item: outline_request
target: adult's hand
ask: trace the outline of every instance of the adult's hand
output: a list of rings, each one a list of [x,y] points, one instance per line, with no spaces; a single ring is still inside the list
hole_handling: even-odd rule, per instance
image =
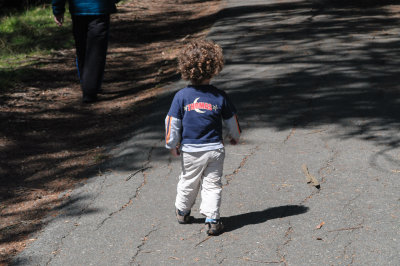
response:
[[[58,14],[60,15],[55,15],[54,18],[54,20],[59,27],[61,27],[63,25],[64,19],[64,14]]]

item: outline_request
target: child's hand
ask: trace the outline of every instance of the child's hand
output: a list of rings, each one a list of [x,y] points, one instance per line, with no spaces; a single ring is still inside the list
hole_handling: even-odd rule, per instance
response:
[[[230,144],[235,145],[239,144],[238,143],[238,140],[237,140],[233,138],[230,139]]]
[[[179,157],[180,155],[180,151],[178,147],[177,147],[175,148],[174,148],[170,150],[171,154],[175,157]]]

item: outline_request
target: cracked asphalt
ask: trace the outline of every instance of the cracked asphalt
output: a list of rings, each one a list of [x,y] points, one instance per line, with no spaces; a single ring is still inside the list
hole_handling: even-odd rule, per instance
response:
[[[49,217],[47,226],[34,236],[36,240],[14,259],[14,265],[251,265],[268,264],[291,265],[400,265],[400,104],[399,100],[400,38],[400,6],[380,4],[372,7],[348,6],[342,0],[323,4],[319,1],[228,0],[208,36],[223,47],[227,66],[214,82],[216,86],[227,91],[237,107],[243,130],[240,146],[226,146],[223,198],[221,212],[226,229],[219,237],[206,237],[202,218],[198,212],[198,201],[192,210],[196,221],[190,225],[179,225],[174,216],[174,201],[180,166],[179,159],[171,158],[164,146],[164,119],[175,91],[186,84],[182,81],[175,83],[148,108],[148,118],[132,127],[132,136],[124,142],[108,148],[111,160],[103,165],[97,174],[73,191],[65,192],[67,200],[60,208],[58,217]],[[307,182],[304,165],[320,184],[320,190]]]

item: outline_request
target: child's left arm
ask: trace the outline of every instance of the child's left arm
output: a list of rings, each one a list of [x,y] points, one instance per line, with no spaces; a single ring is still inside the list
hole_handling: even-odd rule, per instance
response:
[[[229,137],[231,138],[230,141],[230,142],[232,145],[236,145],[238,142],[240,137],[241,131],[238,119],[236,114],[231,117],[231,118],[224,120],[224,122],[228,130]]]
[[[236,109],[230,100],[228,96],[224,92],[224,102],[222,108],[222,117],[227,128],[230,139],[230,143],[235,146],[239,141],[241,130],[237,115],[236,114]]]

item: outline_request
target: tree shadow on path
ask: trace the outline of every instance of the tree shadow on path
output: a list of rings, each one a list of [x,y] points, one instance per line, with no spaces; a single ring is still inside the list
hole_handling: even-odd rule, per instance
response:
[[[234,7],[221,11],[219,25],[214,31],[211,37],[222,45],[226,54],[226,69],[221,74],[221,88],[229,89],[229,95],[237,107],[244,127],[259,128],[268,127],[282,131],[294,128],[313,128],[334,125],[344,129],[337,133],[337,138],[344,139],[355,138],[392,148],[399,148],[400,140],[396,133],[400,126],[398,101],[399,97],[399,85],[398,71],[400,63],[398,30],[399,14],[399,6],[390,6],[391,1],[380,2],[368,1],[368,5],[346,4],[336,1],[322,5],[308,1],[300,1],[295,3],[284,3]],[[223,34],[233,25],[238,25],[234,35]]]

